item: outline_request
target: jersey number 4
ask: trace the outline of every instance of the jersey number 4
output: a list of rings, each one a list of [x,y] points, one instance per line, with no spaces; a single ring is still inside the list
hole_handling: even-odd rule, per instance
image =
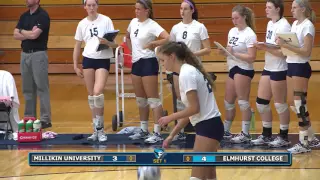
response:
[[[187,31],[184,31],[183,34],[182,38],[185,39],[187,38]]]
[[[96,36],[98,35],[98,31],[96,26],[95,28],[91,29],[90,30],[91,37]]]
[[[209,94],[210,93],[212,92],[212,88],[209,82],[205,77],[204,75],[204,80],[206,83],[208,90]]]
[[[138,28],[134,33],[135,35],[135,37],[137,37],[139,30]]]

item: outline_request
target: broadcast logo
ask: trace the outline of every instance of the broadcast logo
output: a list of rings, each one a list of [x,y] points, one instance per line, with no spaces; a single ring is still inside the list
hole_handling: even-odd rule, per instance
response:
[[[156,159],[153,159],[153,163],[166,163],[166,159],[164,159],[166,153],[165,153],[164,149],[159,148],[155,148],[157,149],[154,149],[154,154]]]

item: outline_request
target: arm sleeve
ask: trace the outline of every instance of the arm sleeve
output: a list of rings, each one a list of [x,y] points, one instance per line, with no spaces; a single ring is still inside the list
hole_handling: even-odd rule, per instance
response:
[[[23,28],[22,25],[23,20],[23,16],[21,15],[18,22],[16,26],[17,29],[22,29]]]
[[[47,29],[49,29],[50,25],[50,19],[48,15],[44,14],[42,14],[39,19],[37,26],[37,27],[43,31]]]
[[[256,34],[252,33],[254,34],[252,34],[246,38],[246,46],[247,48],[251,48],[254,47],[254,43],[257,41],[257,37]]]
[[[307,36],[309,33],[313,38],[315,35],[315,30],[314,26],[310,25],[306,26],[305,26],[302,31],[303,37]]]
[[[157,37],[159,37],[159,36],[164,30],[159,24],[155,22],[155,23],[152,24],[151,34],[152,34]]]
[[[197,90],[197,86],[196,77],[195,73],[188,72],[190,73],[186,74],[183,74],[179,80],[180,81],[181,79],[181,89],[185,95],[186,94],[188,94],[186,93],[192,90]]]
[[[82,41],[83,41],[82,31],[80,22],[77,27],[75,36],[75,40]]]
[[[175,43],[176,39],[176,35],[175,26],[173,26],[172,30],[171,28],[170,37],[170,41],[174,41]]]
[[[200,33],[199,31],[200,35],[201,40],[204,40],[209,38],[208,32],[206,27],[202,24],[200,28]]]

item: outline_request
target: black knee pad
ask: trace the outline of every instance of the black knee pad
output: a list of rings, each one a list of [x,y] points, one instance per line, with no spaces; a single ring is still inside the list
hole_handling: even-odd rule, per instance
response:
[[[256,103],[259,104],[268,105],[270,102],[270,100],[268,100],[257,97],[256,99]]]

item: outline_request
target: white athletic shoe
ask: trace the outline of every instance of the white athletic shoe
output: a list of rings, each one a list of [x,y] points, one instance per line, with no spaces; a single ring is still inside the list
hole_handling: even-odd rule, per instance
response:
[[[89,141],[97,141],[98,139],[98,135],[97,131],[94,131],[94,133],[86,139]]]
[[[129,139],[134,140],[142,139],[146,139],[150,136],[149,132],[144,132],[141,128],[141,131],[134,134],[130,136],[129,135]]]
[[[251,141],[251,137],[248,133],[248,135],[242,132],[229,140],[233,143],[242,143],[249,142]]]
[[[98,140],[99,142],[103,142],[107,141],[107,136],[104,132],[103,129],[97,131],[98,136]]]
[[[232,133],[231,135],[230,131],[225,131],[224,134],[223,138],[227,140],[230,140],[232,137]]]
[[[312,141],[309,141],[309,147],[313,148],[314,147],[320,147],[320,142],[318,138],[316,137],[314,137]]]
[[[287,151],[292,153],[293,154],[297,154],[302,153],[311,152],[311,151],[310,147],[304,145],[300,143],[295,144],[292,148],[288,149],[287,150]]]
[[[155,132],[146,139],[145,140],[144,142],[147,143],[153,144],[158,142],[163,141],[163,138],[162,138],[160,133],[155,133]]]
[[[273,141],[268,144],[270,146],[268,147],[276,148],[290,145],[292,143],[287,139],[285,139],[279,136],[277,136]]]
[[[268,144],[273,141],[272,140],[272,139],[273,138],[262,135],[259,135],[261,136],[258,136],[258,138],[254,140],[251,140],[251,144],[256,145],[263,145]]]
[[[186,139],[186,134],[184,133],[179,132],[178,134],[174,136],[172,141],[175,142],[173,141],[178,141],[178,140],[182,141]]]

